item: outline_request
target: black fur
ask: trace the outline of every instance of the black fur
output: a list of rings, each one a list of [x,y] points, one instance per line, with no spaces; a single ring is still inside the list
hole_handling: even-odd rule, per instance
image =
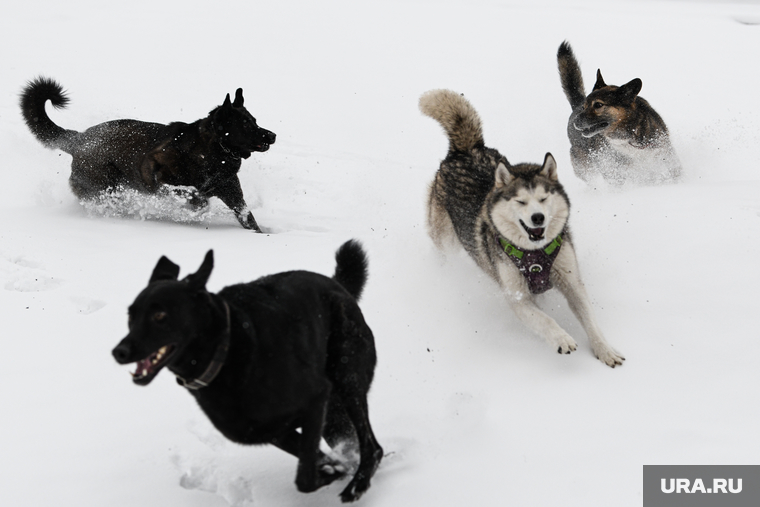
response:
[[[131,120],[108,121],[80,132],[61,128],[50,119],[45,110],[45,104],[49,99],[55,108],[65,108],[69,101],[61,86],[51,79],[41,77],[29,83],[22,92],[20,103],[23,116],[32,133],[48,148],[59,149],[73,156],[70,185],[75,195],[82,200],[92,199],[106,192],[131,189],[150,194],[164,192],[171,186],[193,187],[189,200],[192,205],[199,207],[207,206],[209,197],[218,197],[232,210],[243,227],[261,232],[246,204],[237,174],[243,158],[248,158],[253,151],[265,152],[276,139],[275,134],[258,126],[255,119],[245,108],[242,89],[238,89],[233,103],[228,93],[223,104],[211,111],[207,117],[192,123],[174,122],[167,125]]]
[[[587,182],[597,173],[612,183],[621,183],[629,179],[645,181],[649,179],[670,181],[679,178],[681,171],[680,163],[671,145],[667,127],[663,119],[645,99],[639,96],[642,86],[642,79],[636,78],[621,86],[609,85],[605,83],[600,70],[597,70],[596,81],[590,94],[586,96],[580,66],[569,43],[565,41],[558,47],[557,58],[561,84],[572,110],[567,127],[567,132],[571,145],[571,159],[576,175]],[[661,170],[653,176],[646,174],[646,166],[662,166]]]
[[[147,286],[129,308],[130,332],[112,352],[119,364],[139,362],[135,383],[146,386],[164,366],[185,381],[202,377],[216,359],[228,336],[229,347],[222,367],[207,386],[189,391],[215,426],[230,440],[243,444],[272,444],[299,458],[296,485],[301,492],[313,491],[345,475],[339,464],[318,450],[321,436],[333,447],[342,442],[359,448],[360,464],[353,478],[340,495],[344,502],[357,500],[369,487],[371,478],[384,454],[370,427],[367,400],[376,362],[374,338],[356,301],[367,278],[367,259],[359,243],[350,240],[336,254],[337,266],[333,279],[304,270],[274,274],[249,283],[227,286],[215,295],[204,289],[214,263],[211,250],[197,272],[178,282],[179,267],[163,256],[158,262]],[[164,351],[153,365],[150,361],[160,349]]]

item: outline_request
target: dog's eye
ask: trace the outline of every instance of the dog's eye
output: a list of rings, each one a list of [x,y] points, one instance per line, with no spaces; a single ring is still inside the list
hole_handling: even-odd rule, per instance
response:
[[[540,203],[544,203],[547,199],[549,197],[545,197],[539,200]]]
[[[602,108],[604,105],[603,103],[599,102],[594,102],[592,106],[593,108],[598,109]]]
[[[525,204],[526,206],[526,201],[516,200],[517,203],[524,206]]]
[[[152,320],[156,322],[161,322],[166,318],[167,314],[168,313],[161,311],[160,311],[153,313]]]

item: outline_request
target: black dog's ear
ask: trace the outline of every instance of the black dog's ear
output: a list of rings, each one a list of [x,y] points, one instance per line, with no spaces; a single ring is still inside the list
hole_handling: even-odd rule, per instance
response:
[[[598,69],[597,72],[597,79],[592,91],[602,88],[606,86],[607,86],[603,79],[600,69]]]
[[[229,92],[226,96],[225,100],[222,105],[222,107],[230,107],[231,105],[230,97]]]
[[[641,90],[643,84],[640,78],[635,78],[629,82],[624,85],[620,87],[619,91],[627,102],[632,102]]]
[[[160,280],[177,280],[179,274],[180,268],[179,266],[175,264],[163,255],[159,260],[152,273],[149,284]]]
[[[184,280],[192,289],[197,290],[204,289],[212,271],[214,262],[213,259],[213,250],[209,250],[197,272],[189,275]]]
[[[235,98],[233,103],[232,104],[233,107],[243,107],[244,101],[242,88],[238,88],[236,92]]]

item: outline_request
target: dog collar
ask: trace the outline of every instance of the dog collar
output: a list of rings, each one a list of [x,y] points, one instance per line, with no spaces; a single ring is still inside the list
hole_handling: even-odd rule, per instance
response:
[[[550,274],[553,263],[559,253],[562,243],[562,232],[551,242],[544,249],[530,250],[521,250],[512,244],[506,239],[498,235],[497,238],[503,250],[516,266],[525,278],[532,294],[540,294],[547,291],[553,287],[550,278]]]
[[[211,362],[201,376],[195,379],[188,381],[178,375],[176,377],[179,384],[190,390],[197,390],[205,387],[214,380],[223,366],[226,359],[230,343],[231,325],[230,310],[226,301],[222,300],[225,309],[226,317],[226,328],[222,334],[222,342],[218,345]]]

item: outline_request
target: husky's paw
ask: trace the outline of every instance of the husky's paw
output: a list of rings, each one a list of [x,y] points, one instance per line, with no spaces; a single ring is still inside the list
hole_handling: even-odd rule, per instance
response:
[[[607,365],[613,368],[617,366],[622,365],[626,358],[609,347],[604,347],[594,351],[595,354],[598,359]]]
[[[561,336],[555,339],[555,345],[559,354],[569,354],[577,349],[577,345],[575,341],[569,335],[565,334],[564,336]]]

